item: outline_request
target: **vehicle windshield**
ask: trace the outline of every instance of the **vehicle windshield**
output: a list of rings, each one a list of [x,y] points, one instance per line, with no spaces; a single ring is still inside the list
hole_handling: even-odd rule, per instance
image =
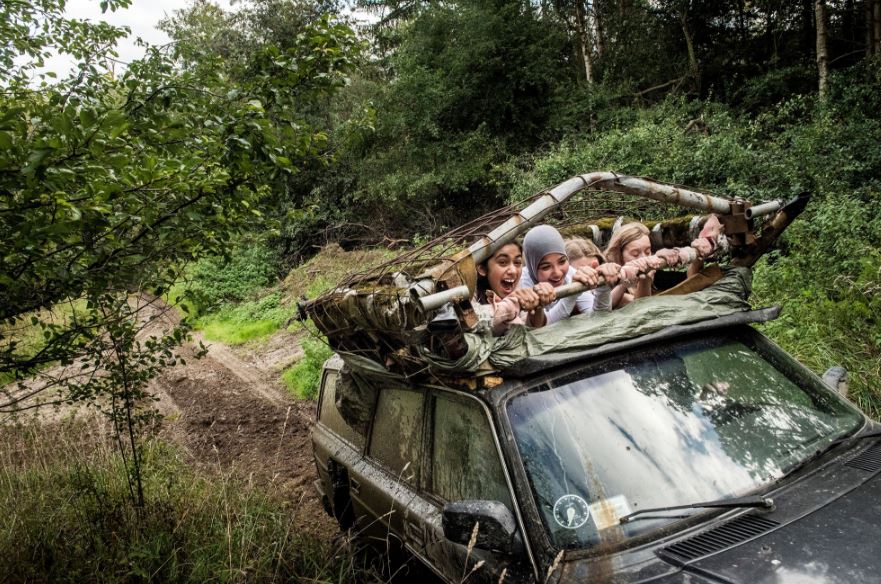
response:
[[[516,396],[507,405],[508,417],[540,512],[553,544],[562,549],[618,544],[704,510],[652,513],[620,526],[617,519],[639,509],[689,504],[747,494],[781,478],[790,470],[837,438],[860,427],[864,420],[857,411],[776,351],[758,349],[748,337],[677,342],[661,349],[614,357]]]

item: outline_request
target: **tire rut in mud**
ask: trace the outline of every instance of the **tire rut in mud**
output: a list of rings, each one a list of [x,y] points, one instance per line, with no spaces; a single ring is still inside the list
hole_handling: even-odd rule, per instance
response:
[[[165,424],[166,435],[186,449],[199,466],[235,474],[281,495],[297,507],[301,525],[306,529],[329,540],[337,530],[336,526],[324,513],[312,483],[317,478],[310,440],[311,422],[314,418],[314,403],[297,401],[287,395],[272,379],[273,372],[262,371],[240,359],[230,348],[213,342],[208,354],[201,359],[195,359],[192,344],[182,348],[181,353],[187,363],[163,372],[155,382],[162,401],[169,400]]]

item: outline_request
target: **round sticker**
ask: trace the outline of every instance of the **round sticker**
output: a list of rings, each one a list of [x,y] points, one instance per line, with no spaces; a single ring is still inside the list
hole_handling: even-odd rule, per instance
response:
[[[559,498],[555,504],[553,510],[553,515],[556,522],[562,527],[568,529],[576,529],[584,525],[588,519],[590,514],[588,503],[582,497],[572,494],[568,494]]]

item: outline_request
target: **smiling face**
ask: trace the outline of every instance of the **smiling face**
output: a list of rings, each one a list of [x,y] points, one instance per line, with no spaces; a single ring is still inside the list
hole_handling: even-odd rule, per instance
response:
[[[636,259],[643,257],[650,256],[652,252],[650,239],[648,235],[644,235],[639,238],[623,246],[621,253],[624,263]]]
[[[512,292],[519,284],[523,266],[523,261],[521,249],[518,244],[507,244],[501,248],[487,261],[486,268],[479,267],[480,273],[486,277],[490,288],[498,297],[503,298]]]
[[[543,257],[537,266],[536,272],[536,277],[537,283],[544,282],[548,282],[554,287],[558,287],[565,283],[564,279],[569,269],[569,262],[568,258],[565,254],[557,253],[549,253]]]

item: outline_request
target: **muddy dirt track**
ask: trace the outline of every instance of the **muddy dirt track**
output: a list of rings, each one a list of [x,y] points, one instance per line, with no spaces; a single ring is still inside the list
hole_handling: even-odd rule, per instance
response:
[[[329,540],[339,528],[323,511],[313,485],[316,475],[309,435],[315,412],[315,403],[293,399],[279,383],[280,367],[300,355],[299,336],[280,331],[266,343],[252,349],[233,349],[220,343],[204,341],[209,353],[201,359],[194,358],[194,344],[202,339],[198,336],[179,351],[186,363],[167,370],[151,382],[151,389],[160,397],[159,408],[164,415],[163,434],[188,451],[194,463],[208,470],[230,472],[281,494],[298,508],[297,516],[302,522],[302,529]]]

